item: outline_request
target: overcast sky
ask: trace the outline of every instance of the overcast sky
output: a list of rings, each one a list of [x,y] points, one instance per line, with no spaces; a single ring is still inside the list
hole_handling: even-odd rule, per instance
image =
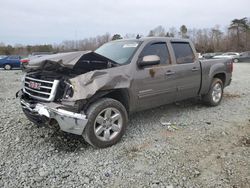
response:
[[[207,1],[195,0],[119,0],[28,0],[0,0],[0,42],[7,44],[34,44],[59,43],[64,40],[77,39],[82,39],[88,37],[92,37],[108,32],[112,34],[119,33],[123,35],[127,33],[139,33],[144,35],[148,34],[148,31],[159,25],[163,25],[166,29],[173,26],[177,28],[184,24],[189,28],[207,28],[215,26],[216,24],[220,25],[223,30],[229,24],[231,20],[235,18],[250,17],[250,0],[211,0]]]

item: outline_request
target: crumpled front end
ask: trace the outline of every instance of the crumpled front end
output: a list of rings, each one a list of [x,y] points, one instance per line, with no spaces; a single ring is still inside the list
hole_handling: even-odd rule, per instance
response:
[[[23,80],[23,89],[17,94],[21,101],[21,105],[25,114],[31,121],[45,123],[52,119],[56,120],[63,131],[79,135],[81,135],[88,121],[86,116],[84,113],[93,100],[94,96],[100,92],[103,94],[97,96],[99,97],[115,89],[124,88],[129,88],[131,82],[128,69],[115,63],[106,58],[99,55],[93,52],[80,52],[78,53],[67,53],[54,55],[31,61],[31,64],[25,70],[26,74]]]
[[[68,109],[66,110],[64,105],[53,103],[54,102],[48,103],[44,102],[32,101],[25,99],[24,96],[25,94],[21,91],[17,94],[20,98],[21,105],[24,112],[29,119],[35,123],[44,124],[48,122],[53,119],[57,121],[59,125],[61,130],[70,133],[81,135],[88,121],[85,114],[83,113],[78,113],[71,111]]]

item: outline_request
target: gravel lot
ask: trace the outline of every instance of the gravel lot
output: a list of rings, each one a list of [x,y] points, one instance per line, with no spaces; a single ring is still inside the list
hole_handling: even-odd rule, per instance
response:
[[[205,106],[198,100],[190,100],[138,113],[132,116],[126,133],[122,140],[117,145],[104,149],[95,149],[85,143],[82,138],[64,133],[51,127],[42,127],[38,128],[27,120],[23,114],[18,101],[15,97],[15,93],[19,90],[22,71],[6,71],[0,70],[0,166],[0,187],[135,187],[235,187],[249,187],[250,181],[250,63],[239,63],[234,66],[233,82],[230,87],[225,89],[224,99],[220,106],[211,108]]]

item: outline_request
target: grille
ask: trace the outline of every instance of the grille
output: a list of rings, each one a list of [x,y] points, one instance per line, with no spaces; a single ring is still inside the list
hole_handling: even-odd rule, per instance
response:
[[[33,98],[46,101],[53,101],[56,95],[57,85],[58,87],[59,81],[60,80],[44,79],[39,79],[28,76],[26,76],[24,82],[24,92]],[[36,87],[38,88],[31,87],[30,83],[32,83],[40,86]]]

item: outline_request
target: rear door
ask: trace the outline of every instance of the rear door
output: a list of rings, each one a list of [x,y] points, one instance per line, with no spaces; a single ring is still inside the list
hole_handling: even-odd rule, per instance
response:
[[[200,63],[197,58],[196,58],[193,50],[189,42],[177,42],[173,41],[172,43],[171,41],[171,46],[172,46],[176,62],[175,68],[176,76],[177,92],[177,96],[176,101],[181,100],[197,96],[200,88],[201,80],[201,72]]]
[[[142,68],[138,68],[138,70],[134,76],[134,81],[132,86],[137,94],[137,109],[140,110],[154,107],[168,103],[173,102],[175,99],[176,90],[175,79],[175,75],[171,73],[171,64],[169,52],[166,42],[152,42],[145,46],[140,55],[139,60],[143,57],[149,55],[158,55],[161,60],[159,65],[154,65]]]

